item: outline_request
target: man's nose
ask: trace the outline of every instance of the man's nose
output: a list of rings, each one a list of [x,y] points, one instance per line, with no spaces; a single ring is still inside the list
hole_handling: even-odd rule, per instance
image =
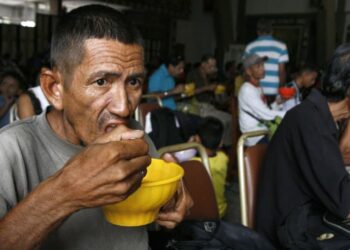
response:
[[[110,112],[118,116],[123,117],[128,117],[130,114],[130,108],[128,95],[126,90],[124,86],[113,86],[111,90],[112,91],[111,95],[112,95],[111,101],[108,108]]]

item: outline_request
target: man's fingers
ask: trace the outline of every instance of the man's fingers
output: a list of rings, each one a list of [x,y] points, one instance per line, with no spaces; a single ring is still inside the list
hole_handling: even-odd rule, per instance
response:
[[[114,129],[107,133],[106,133],[98,138],[95,142],[96,143],[107,143],[113,141],[120,141],[125,140],[138,139],[143,138],[144,134],[145,133],[141,130],[133,130],[124,125],[118,125],[117,127],[113,128]]]
[[[121,181],[128,181],[129,177],[136,174],[138,176],[143,178],[146,174],[147,172],[147,168],[151,162],[151,158],[147,155],[138,157],[128,160],[123,160],[109,167],[103,172],[103,176],[101,177],[105,177],[109,182],[113,183]]]
[[[133,140],[128,140],[116,142],[117,141],[111,142],[107,144],[102,145],[102,147],[106,146],[108,148],[105,153],[107,154],[106,157],[111,157],[116,161],[118,161],[122,159],[131,159],[140,156],[148,155],[148,149],[149,147],[147,143],[142,139],[137,139]]]

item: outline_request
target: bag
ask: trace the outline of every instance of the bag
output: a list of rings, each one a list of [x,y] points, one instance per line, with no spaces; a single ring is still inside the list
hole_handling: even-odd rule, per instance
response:
[[[223,221],[184,221],[174,229],[173,238],[167,243],[166,249],[171,250],[225,250],[270,250],[275,249],[267,240],[254,231],[248,228],[238,224],[233,224]]]
[[[329,227],[342,234],[350,239],[350,219],[346,219],[346,220],[340,218],[328,212],[325,212],[323,215],[323,222]]]
[[[284,224],[279,228],[277,233],[280,243],[284,248],[294,250],[321,250],[319,249],[328,250],[348,250],[350,246],[350,238],[346,237],[324,223],[322,218],[324,213],[323,209],[311,203],[307,203],[293,211],[286,219]]]
[[[268,136],[270,140],[271,140],[271,139],[275,133],[282,120],[282,118],[278,116],[276,116],[274,120],[266,121],[261,121],[261,123],[262,123],[267,127],[269,132],[268,131]]]
[[[257,120],[262,124],[266,126],[268,130],[268,137],[270,141],[276,131],[278,127],[282,121],[282,118],[278,116],[277,116],[272,120],[263,120],[254,115],[251,112],[244,110],[243,111],[252,117]]]

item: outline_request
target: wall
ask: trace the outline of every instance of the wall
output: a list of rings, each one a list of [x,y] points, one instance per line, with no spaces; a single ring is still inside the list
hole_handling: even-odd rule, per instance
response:
[[[212,12],[206,13],[203,10],[202,0],[191,0],[192,5],[191,8],[192,12],[188,20],[181,20],[177,21],[176,38],[176,43],[183,43],[185,46],[185,57],[187,62],[198,62],[203,54],[209,53],[214,54],[216,45],[215,38],[214,25],[213,16]]]
[[[317,9],[312,7],[310,7],[310,1],[306,0],[287,0],[289,1],[283,0],[247,0],[246,11],[246,15],[268,14],[297,13],[308,13],[317,11]]]

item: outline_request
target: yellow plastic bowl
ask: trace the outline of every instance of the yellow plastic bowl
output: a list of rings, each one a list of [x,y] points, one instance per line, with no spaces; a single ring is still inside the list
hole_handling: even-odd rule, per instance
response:
[[[178,165],[174,163],[168,163],[159,159],[153,159],[147,169],[147,173],[142,182],[140,188],[131,195],[124,201],[103,207],[104,215],[107,221],[113,224],[121,226],[139,226],[149,224],[155,220],[160,209],[164,205],[173,197],[178,187],[179,181],[184,174],[184,170]]]
[[[185,83],[184,92],[185,94],[189,96],[192,96],[194,94],[195,90],[195,83],[187,83],[186,85]]]
[[[215,94],[221,94],[225,93],[226,89],[226,87],[224,85],[220,84],[215,88]]]

